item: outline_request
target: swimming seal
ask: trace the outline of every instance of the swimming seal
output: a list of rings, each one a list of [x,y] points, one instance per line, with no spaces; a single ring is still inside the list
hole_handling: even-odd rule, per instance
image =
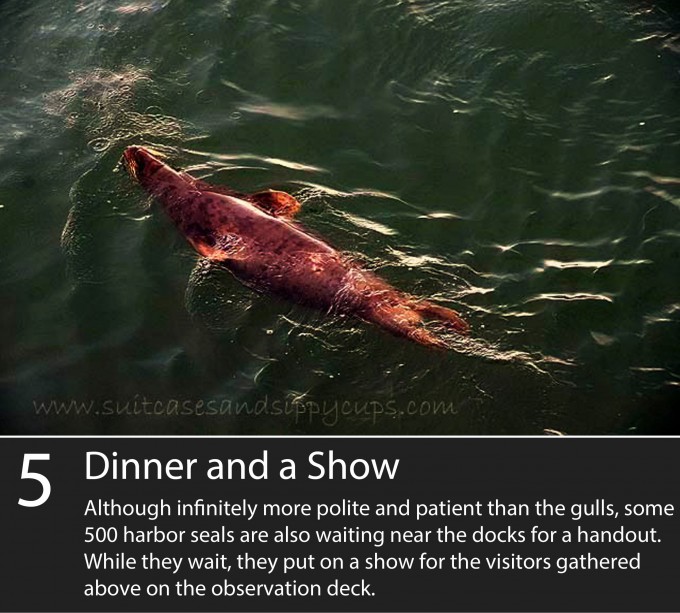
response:
[[[312,235],[292,219],[302,206],[295,198],[283,192],[270,190],[249,194],[239,193],[223,186],[210,185],[183,172],[175,171],[142,146],[130,146],[124,151],[123,160],[129,172],[149,194],[159,201],[179,230],[200,255],[223,265],[245,284],[261,292],[269,292],[302,304],[331,312],[351,314],[365,321],[374,323],[397,335],[430,347],[448,348],[447,342],[426,326],[426,320],[435,320],[449,330],[465,335],[470,327],[455,311],[399,291],[373,273],[366,270],[322,240]]]

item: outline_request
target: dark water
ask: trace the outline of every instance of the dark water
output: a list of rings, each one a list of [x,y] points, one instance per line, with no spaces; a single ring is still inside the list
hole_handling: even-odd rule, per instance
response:
[[[679,433],[680,359],[680,12],[674,4],[627,0],[382,0],[236,1],[58,2],[11,0],[0,3],[0,323],[0,427],[3,432],[96,433],[542,433],[547,429],[570,433]],[[223,271],[202,264],[117,164],[124,147],[143,143],[166,154],[170,163],[212,181],[248,191],[276,186],[292,192],[305,204],[301,222],[364,261],[397,286],[460,310],[473,326],[473,337],[448,353],[428,350],[355,321],[339,320],[248,291]],[[36,415],[36,405],[71,406],[69,415]]]

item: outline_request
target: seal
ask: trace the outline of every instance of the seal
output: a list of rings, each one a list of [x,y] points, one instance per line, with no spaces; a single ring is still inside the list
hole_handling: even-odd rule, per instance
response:
[[[331,313],[349,314],[378,325],[392,333],[429,347],[450,348],[444,337],[426,325],[434,320],[446,329],[467,335],[469,327],[456,311],[400,291],[373,273],[365,269],[321,239],[313,235],[293,219],[302,206],[295,198],[281,191],[268,190],[250,194],[240,193],[223,186],[211,185],[168,166],[148,149],[140,146],[129,146],[123,154],[124,163],[129,173],[162,207],[181,233],[199,254],[226,267],[237,279],[257,291],[270,293]]]

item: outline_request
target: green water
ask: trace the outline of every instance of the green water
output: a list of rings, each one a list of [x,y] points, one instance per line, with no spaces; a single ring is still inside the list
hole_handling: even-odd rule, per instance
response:
[[[143,2],[6,0],[0,4],[0,318],[0,430],[5,433],[259,433],[541,434],[547,429],[574,434],[680,432],[680,12],[673,2],[621,0],[285,0],[159,1]],[[171,224],[119,167],[122,150],[132,143],[151,146],[194,175],[248,191],[276,187],[292,192],[305,204],[299,221],[403,289],[460,310],[473,327],[472,337],[449,352],[431,351],[357,321],[341,320],[250,291],[222,270],[200,263]],[[72,412],[53,414],[60,402]],[[52,401],[52,415],[38,413]]]

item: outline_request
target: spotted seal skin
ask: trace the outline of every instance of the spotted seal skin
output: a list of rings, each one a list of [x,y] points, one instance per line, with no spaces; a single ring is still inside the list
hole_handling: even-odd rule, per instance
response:
[[[373,273],[362,268],[321,239],[311,235],[292,219],[302,206],[289,194],[271,190],[250,194],[239,193],[222,186],[209,185],[183,172],[176,171],[157,158],[149,149],[132,145],[124,151],[123,160],[130,174],[159,202],[180,231],[199,254],[223,265],[245,284],[259,291],[272,293],[301,304],[331,312],[350,314],[426,346],[448,348],[446,341],[424,325],[427,320],[434,320],[451,330],[461,334],[468,334],[469,326],[455,311],[399,291]]]

